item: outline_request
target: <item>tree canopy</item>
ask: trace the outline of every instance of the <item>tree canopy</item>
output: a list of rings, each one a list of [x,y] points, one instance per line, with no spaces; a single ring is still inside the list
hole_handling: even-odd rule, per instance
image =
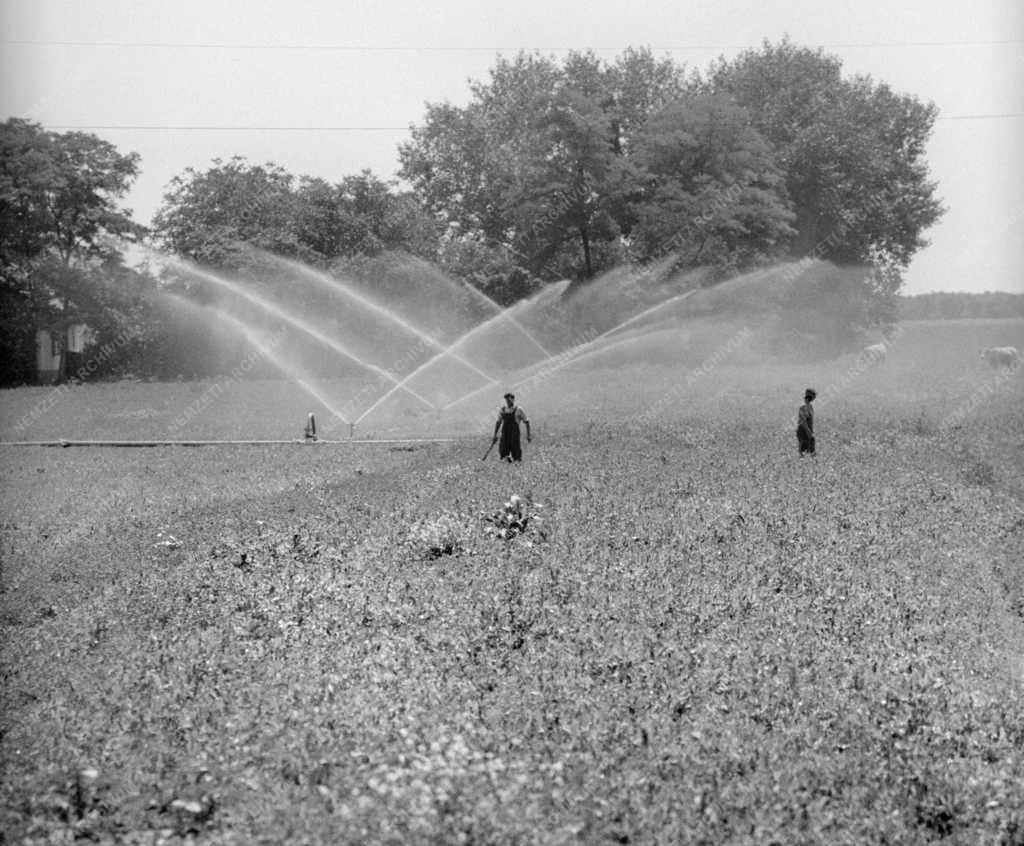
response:
[[[120,253],[106,236],[138,236],[143,229],[131,220],[130,212],[117,205],[138,174],[139,155],[119,153],[115,146],[92,135],[78,132],[58,133],[45,131],[39,124],[11,118],[0,125],[0,254],[5,321],[2,336],[6,381],[27,381],[33,377],[35,331],[46,328],[60,339],[74,323],[88,323],[98,344],[125,327],[123,304],[104,281],[123,269]]]
[[[567,276],[585,278],[622,261],[642,263],[674,254],[680,264],[709,264],[728,271],[813,252],[841,265],[862,263],[875,269],[875,294],[888,297],[899,288],[902,271],[924,242],[923,233],[942,213],[923,156],[937,109],[865,77],[844,78],[839,59],[783,40],[714,64],[704,76],[644,50],[630,49],[608,64],[589,52],[571,52],[563,61],[528,53],[497,60],[488,80],[472,83],[468,105],[428,104],[424,120],[400,148],[401,173],[421,199],[447,225],[445,250],[456,272],[480,275],[480,266],[507,277],[514,268],[543,280]]]
[[[747,110],[756,129],[772,144],[796,213],[795,234],[788,251],[794,256],[806,255],[827,239],[826,258],[839,264],[864,264],[877,267],[891,294],[896,292],[903,271],[917,250],[927,244],[922,233],[940,218],[943,210],[923,155],[938,111],[934,104],[922,103],[912,96],[896,94],[889,86],[862,75],[843,79],[838,58],[784,41],[776,45],[765,42],[760,49],[746,51],[730,62],[720,61],[712,68],[705,88],[727,96]]]
[[[394,183],[384,181],[368,171],[346,177],[336,184],[308,176],[297,178],[275,163],[253,164],[238,155],[228,161],[216,160],[205,172],[190,168],[173,180],[154,221],[154,234],[161,244],[181,256],[216,268],[234,269],[252,266],[254,248],[323,265],[349,262],[361,255],[372,255],[384,249],[402,249],[416,254],[433,251],[436,238],[431,226],[413,199],[397,192]]]

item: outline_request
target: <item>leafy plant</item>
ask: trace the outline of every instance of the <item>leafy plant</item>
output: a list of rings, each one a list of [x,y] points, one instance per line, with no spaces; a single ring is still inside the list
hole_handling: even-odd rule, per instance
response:
[[[485,518],[491,525],[485,528],[485,533],[504,540],[511,540],[517,536],[526,534],[529,528],[535,533],[540,530],[539,526],[543,521],[539,514],[542,504],[534,503],[513,493],[503,505],[501,509]]]

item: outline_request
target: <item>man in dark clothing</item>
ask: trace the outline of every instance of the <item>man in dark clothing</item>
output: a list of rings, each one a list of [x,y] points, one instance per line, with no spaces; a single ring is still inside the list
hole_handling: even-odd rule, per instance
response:
[[[498,440],[500,432],[499,455],[502,460],[513,462],[521,462],[522,456],[519,422],[525,423],[527,442],[532,441],[530,423],[522,409],[515,405],[513,393],[506,393],[504,397],[506,405],[500,408],[494,431],[494,440]]]
[[[798,415],[797,435],[801,457],[805,454],[816,456],[814,430],[814,415],[812,403],[817,394],[813,387],[805,390],[805,404],[799,408]]]

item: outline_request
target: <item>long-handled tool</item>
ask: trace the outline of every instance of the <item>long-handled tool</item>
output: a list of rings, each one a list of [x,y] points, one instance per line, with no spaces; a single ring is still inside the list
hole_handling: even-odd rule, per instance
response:
[[[484,455],[481,460],[485,461],[488,457],[495,444],[497,443],[498,439],[496,436],[491,442]]]

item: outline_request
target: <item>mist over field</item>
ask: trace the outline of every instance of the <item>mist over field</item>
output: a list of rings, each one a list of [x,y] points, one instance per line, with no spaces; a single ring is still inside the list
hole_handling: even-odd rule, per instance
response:
[[[161,294],[172,325],[168,338],[193,352],[195,369],[219,374],[206,380],[184,372],[166,381],[125,381],[11,391],[0,413],[0,430],[5,440],[91,439],[294,439],[312,412],[332,437],[434,437],[487,432],[503,391],[511,389],[542,425],[570,425],[586,413],[614,428],[644,421],[654,424],[727,406],[732,420],[752,423],[768,413],[785,428],[808,385],[819,390],[819,408],[835,407],[835,424],[842,425],[845,409],[869,404],[917,415],[938,427],[995,374],[979,355],[984,347],[1021,345],[1021,318],[907,321],[864,330],[851,321],[862,307],[855,289],[865,274],[856,267],[837,268],[825,262],[764,268],[709,286],[703,272],[673,273],[666,266],[615,269],[586,284],[557,283],[506,309],[419,259],[391,254],[335,279],[296,262],[274,259],[273,270],[258,283],[184,264],[191,300],[175,289]],[[881,344],[887,352],[882,360],[863,353],[870,344]],[[137,408],[122,408],[123,397],[135,396]],[[1012,391],[1017,379],[1000,380]]]

